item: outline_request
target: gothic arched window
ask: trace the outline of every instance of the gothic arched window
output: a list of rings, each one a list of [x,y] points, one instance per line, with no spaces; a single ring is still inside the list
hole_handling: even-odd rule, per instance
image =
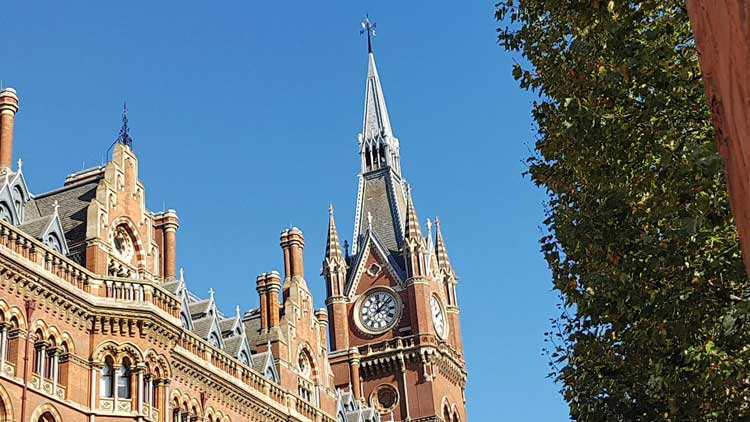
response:
[[[214,332],[212,332],[209,338],[209,343],[213,346],[218,348],[220,345],[220,341],[218,335]]]
[[[240,362],[246,365],[249,365],[250,361],[249,357],[245,351],[244,350],[240,353],[239,358]]]
[[[102,397],[109,398],[113,397],[113,363],[111,358],[107,357],[101,370],[100,385],[100,396]]]
[[[129,360],[125,358],[122,363],[122,366],[119,367],[117,371],[117,394],[118,398],[127,399],[131,399],[131,365]]]
[[[46,245],[57,252],[62,252],[62,245],[60,240],[56,233],[50,233],[47,237],[44,242],[45,244]]]
[[[0,202],[0,219],[9,223],[12,223],[12,215],[9,207],[7,203],[3,202]]]

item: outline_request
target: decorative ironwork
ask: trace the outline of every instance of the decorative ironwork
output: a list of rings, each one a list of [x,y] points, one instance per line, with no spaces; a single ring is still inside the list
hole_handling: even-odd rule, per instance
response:
[[[128,121],[127,112],[127,107],[126,103],[123,104],[122,121],[122,126],[120,130],[119,135],[116,142],[118,142],[130,147],[131,147],[133,141],[129,133]]]
[[[369,15],[366,15],[365,19],[361,23],[361,27],[360,34],[367,33],[368,49],[368,53],[372,53],[373,51],[372,47],[371,38],[375,36],[376,23],[369,20]]]

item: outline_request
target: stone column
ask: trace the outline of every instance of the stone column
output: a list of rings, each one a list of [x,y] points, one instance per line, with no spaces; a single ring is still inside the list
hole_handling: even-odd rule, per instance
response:
[[[143,414],[143,407],[144,391],[143,372],[144,372],[142,367],[136,368],[137,374],[137,410],[138,414]],[[132,392],[131,395],[132,397]]]

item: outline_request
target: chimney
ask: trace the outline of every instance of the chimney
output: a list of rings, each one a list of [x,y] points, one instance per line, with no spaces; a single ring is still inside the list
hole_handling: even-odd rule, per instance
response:
[[[322,308],[315,311],[315,316],[319,323],[320,334],[321,346],[327,350],[328,350],[327,332],[328,330],[328,314],[326,309]]]
[[[154,215],[155,226],[161,228],[163,236],[162,249],[162,254],[163,260],[162,275],[164,279],[172,279],[176,278],[176,232],[179,226],[179,220],[176,211],[170,209]]]
[[[262,333],[267,332],[268,328],[268,293],[266,287],[266,273],[261,273],[263,274],[258,275],[256,281],[256,288],[259,294],[260,302],[261,330]]]
[[[281,281],[279,273],[275,271],[266,274],[266,280],[265,278],[267,293],[267,298],[268,326],[269,330],[279,325],[280,310],[279,301],[279,293],[281,289]]]
[[[282,230],[280,237],[280,245],[283,251],[284,257],[284,273],[285,281],[291,277],[291,259],[289,247],[288,236],[290,230]]]
[[[303,258],[304,240],[303,233],[299,228],[294,227],[287,232],[288,240],[288,248],[290,252],[290,256],[291,276],[303,278],[304,276],[304,267]]]
[[[10,168],[13,160],[12,150],[13,146],[14,122],[15,115],[19,108],[19,100],[15,90],[12,88],[5,88],[0,93],[0,168]]]

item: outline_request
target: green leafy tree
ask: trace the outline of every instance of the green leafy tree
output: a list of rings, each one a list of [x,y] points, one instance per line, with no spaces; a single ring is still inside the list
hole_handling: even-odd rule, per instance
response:
[[[551,374],[569,405],[571,418],[578,421],[721,421],[750,420],[750,326],[747,279],[743,269],[737,235],[730,211],[722,162],[718,155],[702,85],[699,64],[685,5],[681,0],[650,0],[639,2],[583,0],[508,0],[495,5],[500,46],[523,57],[522,64],[514,65],[513,74],[523,88],[539,94],[532,108],[537,131],[534,154],[528,159],[530,179],[548,192],[546,231],[540,246],[551,270],[554,286],[561,296],[560,317],[553,320],[548,339]]]

